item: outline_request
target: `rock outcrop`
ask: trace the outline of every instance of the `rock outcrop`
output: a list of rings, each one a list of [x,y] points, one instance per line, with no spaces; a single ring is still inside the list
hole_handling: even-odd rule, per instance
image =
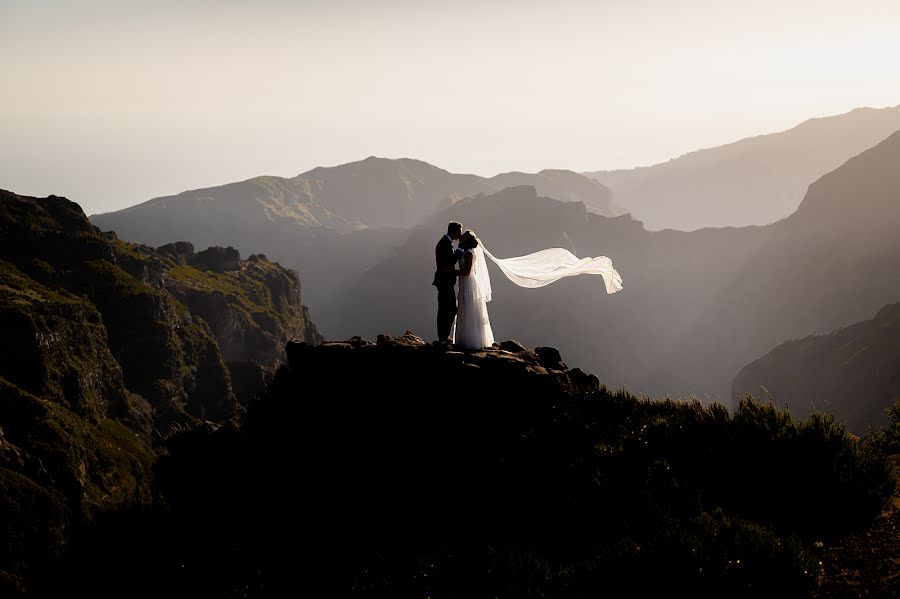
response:
[[[179,242],[157,249],[125,243],[113,233],[99,233],[75,204],[63,198],[36,199],[3,192],[0,205],[0,254],[3,258],[3,325],[15,337],[5,350],[11,358],[0,365],[0,375],[39,397],[54,398],[83,416],[116,416],[149,441],[153,430],[163,434],[175,423],[195,419],[221,421],[240,415],[243,403],[263,389],[258,382],[271,375],[284,358],[284,343],[293,337],[314,344],[322,340],[301,301],[299,276],[256,254],[244,262],[235,248],[213,247],[197,253],[190,243]],[[230,374],[242,376],[240,398],[234,395]]]
[[[397,363],[403,363],[406,373],[406,383],[415,386],[416,381],[433,380],[436,385],[461,373],[465,373],[466,385],[475,387],[481,379],[485,390],[512,380],[526,381],[531,393],[551,392],[575,395],[600,391],[601,387],[598,377],[576,368],[570,369],[563,363],[558,350],[550,347],[526,348],[516,341],[505,341],[480,351],[444,349],[428,343],[408,330],[404,336],[379,335],[376,342],[357,337],[342,341],[326,340],[317,347],[294,340],[288,343],[286,349],[289,366],[294,373],[322,373],[339,364],[349,373],[366,378],[367,374],[395,368]]]

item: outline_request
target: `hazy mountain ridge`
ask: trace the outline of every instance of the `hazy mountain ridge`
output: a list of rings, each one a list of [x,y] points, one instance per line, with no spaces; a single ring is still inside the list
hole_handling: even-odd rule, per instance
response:
[[[371,227],[411,227],[429,215],[444,201],[452,202],[481,193],[492,193],[511,186],[534,185],[542,195],[563,201],[582,201],[597,213],[612,216],[623,213],[614,204],[609,190],[594,180],[572,171],[562,170],[544,170],[537,173],[509,172],[486,178],[475,175],[452,173],[423,161],[409,158],[389,159],[372,156],[364,160],[334,167],[318,167],[292,180],[303,183],[311,198],[337,213],[362,222]]]
[[[408,158],[389,159],[372,156],[363,160],[333,167],[319,167],[300,175],[292,180],[302,184],[316,201],[340,214],[362,222],[371,227],[408,227],[433,210],[442,199],[461,197],[493,189],[484,179],[475,175],[455,174],[422,161]]]
[[[343,232],[365,228],[359,223],[350,222],[317,204],[307,193],[303,185],[292,180],[275,177],[258,177],[217,187],[186,191],[176,195],[156,198],[121,211],[91,216],[92,222],[104,230],[114,230],[122,238],[133,242],[156,246],[178,241],[189,241],[200,247],[215,245],[238,247],[245,252],[253,251],[255,240],[308,228],[323,227]]]
[[[584,201],[591,209],[607,215],[615,215],[623,212],[613,204],[609,190],[597,182],[571,171],[549,170],[534,174],[506,173],[489,179],[473,175],[452,173],[419,160],[372,158],[333,167],[319,167],[290,179],[269,176],[157,198],[120,211],[91,216],[91,220],[103,229],[116,231],[122,238],[152,246],[184,239],[198,245],[232,245],[247,251],[257,251],[267,236],[294,233],[309,234],[309,230],[321,227],[344,233],[366,228],[402,228],[412,226],[431,213],[442,203],[481,193],[492,193],[509,185],[532,184],[550,196],[565,201]]]
[[[851,157],[875,145],[900,129],[900,106],[882,109],[860,108],[841,115],[810,119],[787,131],[747,138],[727,145],[695,151],[657,165],[625,170],[584,172],[612,189],[617,202],[652,230],[668,228],[691,230],[707,227],[762,225],[774,222],[791,214],[803,199],[807,186]]]
[[[833,411],[846,421],[850,429],[861,434],[872,424],[885,424],[888,419],[885,411],[894,399],[900,398],[900,303],[883,307],[873,318],[828,333],[785,342],[743,368],[733,382],[733,396],[749,393],[762,398],[770,397],[777,405],[787,405],[795,416],[803,418],[813,411]]]
[[[246,253],[259,252],[300,271],[308,290],[306,300],[314,309],[328,301],[335,290],[390,255],[392,248],[407,239],[405,228],[419,222],[441,207],[472,195],[495,193],[500,186],[526,181],[562,200],[584,201],[595,212],[619,214],[606,187],[572,171],[549,170],[534,174],[510,173],[487,179],[473,175],[454,174],[419,160],[371,158],[335,167],[320,167],[291,179],[275,177],[259,177],[238,183],[192,191],[156,199],[116,212],[91,216],[92,222],[103,230],[113,230],[120,238],[154,247],[176,241],[189,241],[198,247],[233,246]]]
[[[523,186],[533,186],[538,195],[564,201],[581,202],[591,211],[600,215],[613,217],[622,215],[627,212],[616,204],[612,192],[605,186],[596,181],[578,174],[572,171],[556,169],[546,169],[533,174],[518,172],[501,173],[489,179],[497,191],[508,187]]]

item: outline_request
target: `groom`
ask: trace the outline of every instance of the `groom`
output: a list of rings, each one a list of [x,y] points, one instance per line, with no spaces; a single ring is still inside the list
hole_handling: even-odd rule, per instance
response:
[[[458,248],[455,252],[451,242],[460,239],[462,231],[462,224],[454,221],[448,224],[447,234],[442,237],[438,242],[435,249],[436,265],[437,269],[434,276],[433,284],[438,288],[438,308],[437,319],[438,341],[441,345],[448,345],[452,343],[450,335],[453,323],[457,313],[455,286],[458,271],[454,268],[462,253]]]

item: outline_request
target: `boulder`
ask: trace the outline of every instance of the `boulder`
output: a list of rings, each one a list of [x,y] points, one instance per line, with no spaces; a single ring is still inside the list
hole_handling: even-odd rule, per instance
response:
[[[239,251],[232,247],[225,248],[218,246],[213,246],[195,254],[190,261],[191,265],[202,269],[206,269],[221,273],[232,271],[240,270],[241,266],[241,261]]]

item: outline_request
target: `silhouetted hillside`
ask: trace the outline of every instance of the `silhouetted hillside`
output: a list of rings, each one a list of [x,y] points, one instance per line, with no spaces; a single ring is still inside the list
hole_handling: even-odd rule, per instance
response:
[[[617,203],[653,230],[665,229],[692,230],[708,227],[762,225],[774,222],[791,214],[801,202],[809,184],[855,155],[875,145],[900,129],[900,106],[882,109],[860,108],[839,116],[811,119],[787,131],[744,139],[724,146],[696,151],[657,165],[632,169],[586,173],[610,188]]]
[[[813,411],[832,411],[852,430],[861,434],[872,424],[885,424],[888,420],[886,411],[900,394],[900,303],[881,308],[874,318],[822,335],[817,335],[783,343],[741,370],[733,384],[733,396],[750,393],[760,397],[769,397],[779,405],[788,405],[795,416],[804,417]]]
[[[64,567],[46,579],[50,591],[91,592],[92,596],[115,596],[128,587],[136,597],[189,596],[304,597],[586,597],[590,596],[807,597],[824,573],[816,558],[815,540],[838,538],[871,521],[894,489],[884,461],[823,417],[799,423],[772,407],[745,401],[732,417],[723,407],[703,408],[697,403],[639,401],[625,393],[612,393],[593,376],[565,366],[555,348],[527,349],[512,341],[482,352],[445,352],[408,333],[400,338],[288,345],[289,368],[281,369],[264,397],[251,405],[241,430],[200,428],[173,438],[154,469],[168,508],[154,513],[118,512],[109,515],[71,545]]]

